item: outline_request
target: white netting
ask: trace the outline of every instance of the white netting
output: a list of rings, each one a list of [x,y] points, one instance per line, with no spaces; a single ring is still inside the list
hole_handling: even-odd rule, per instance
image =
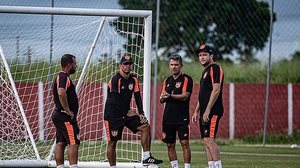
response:
[[[17,14],[0,14],[1,21],[0,32],[0,43],[4,52],[4,57],[7,62],[20,99],[35,143],[37,147],[38,153],[42,160],[46,160],[48,156],[53,160],[51,150],[55,137],[55,130],[52,123],[51,117],[54,107],[51,85],[54,78],[60,70],[60,57],[66,53],[74,54],[77,58],[78,68],[76,73],[71,76],[72,81],[77,84],[81,74],[85,74],[78,93],[80,107],[78,117],[81,142],[79,156],[79,161],[106,161],[106,142],[103,124],[103,107],[105,99],[105,85],[115,73],[119,71],[118,63],[122,55],[129,54],[134,58],[134,72],[138,75],[141,85],[143,80],[144,24],[144,18],[132,17],[103,17],[81,16],[68,16],[54,15],[51,29],[51,15]],[[0,59],[0,71],[1,75],[0,82],[0,160],[25,159],[37,159],[22,117],[20,108],[18,105],[10,83],[7,76],[8,72],[4,67],[3,60]],[[141,160],[141,148],[138,135],[132,133],[125,128],[122,141],[119,141],[117,151],[117,160],[126,162]],[[93,52],[86,72],[82,71],[102,20],[105,20]],[[135,103],[131,104],[135,109]]]

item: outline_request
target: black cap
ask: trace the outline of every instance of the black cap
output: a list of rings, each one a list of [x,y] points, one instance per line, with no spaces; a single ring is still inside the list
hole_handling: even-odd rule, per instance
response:
[[[128,63],[132,63],[132,60],[131,56],[125,55],[121,58],[120,64],[121,62],[121,64]]]
[[[212,54],[213,52],[213,48],[205,44],[201,44],[197,50],[196,49],[196,54],[199,54],[200,51],[206,52]]]

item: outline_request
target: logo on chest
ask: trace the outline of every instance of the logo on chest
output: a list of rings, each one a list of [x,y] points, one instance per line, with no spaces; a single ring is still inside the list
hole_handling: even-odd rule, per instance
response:
[[[133,89],[133,83],[131,83],[128,85],[128,89],[131,90]]]
[[[204,76],[203,74],[203,79],[205,79],[207,75],[207,72],[205,72]]]
[[[182,83],[183,82],[176,82],[175,86],[176,88],[180,88]]]

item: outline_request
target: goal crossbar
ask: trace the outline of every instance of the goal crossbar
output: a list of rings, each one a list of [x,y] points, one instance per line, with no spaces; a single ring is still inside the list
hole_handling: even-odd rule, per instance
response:
[[[144,17],[144,39],[148,39],[143,42],[143,57],[144,55],[143,64],[143,74],[148,74],[143,76],[143,106],[146,116],[150,121],[150,94],[151,72],[151,42],[152,20],[152,11],[144,10],[130,10],[108,9],[94,9],[74,8],[42,7],[4,6],[0,6],[0,13],[25,14],[31,14],[54,15],[65,15],[88,16],[99,16],[108,17],[106,16],[115,17]],[[17,160],[0,160],[0,167],[40,167],[42,166],[55,167],[55,162],[48,160],[43,160],[39,158],[38,153],[36,160],[19,159]],[[81,167],[109,167],[109,164],[106,162],[97,161],[93,161],[88,163],[84,162],[80,162],[77,164]],[[118,162],[117,165],[119,167],[142,167],[142,162],[133,163],[127,162],[129,163]],[[91,50],[95,47],[93,44]],[[79,87],[76,89],[79,89],[81,83],[79,83]],[[101,32],[101,25],[99,30]],[[81,82],[82,78],[78,81]],[[66,161],[65,164],[69,164]],[[32,145],[35,146],[35,144]]]

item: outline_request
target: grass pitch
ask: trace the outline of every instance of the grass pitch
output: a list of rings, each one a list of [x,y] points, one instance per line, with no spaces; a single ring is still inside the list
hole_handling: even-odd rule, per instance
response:
[[[265,145],[265,147],[259,144],[258,145],[236,144],[237,143],[231,144],[224,143],[224,144],[219,145],[221,152],[221,156],[222,164],[224,168],[300,168],[300,148],[290,148],[290,145]],[[192,161],[191,162],[193,168],[207,168],[207,162],[206,155],[204,151],[204,147],[200,141],[191,142]],[[164,163],[160,165],[163,168],[170,168],[170,164],[168,159],[167,148],[164,143],[156,143],[152,145],[152,152],[154,156],[158,158],[163,159]],[[181,145],[177,143],[176,147],[179,166],[183,168],[184,166]]]

